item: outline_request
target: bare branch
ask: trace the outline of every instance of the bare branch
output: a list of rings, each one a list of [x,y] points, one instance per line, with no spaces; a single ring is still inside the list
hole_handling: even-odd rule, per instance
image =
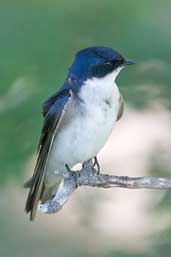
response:
[[[39,209],[44,213],[54,213],[58,212],[69,199],[72,193],[77,187],[82,186],[87,186],[104,188],[108,188],[117,187],[131,189],[171,189],[171,177],[162,178],[148,177],[136,177],[118,176],[102,174],[97,175],[97,172],[92,165],[84,165],[80,171],[68,171],[61,184],[60,185],[58,190],[54,198],[39,206]]]

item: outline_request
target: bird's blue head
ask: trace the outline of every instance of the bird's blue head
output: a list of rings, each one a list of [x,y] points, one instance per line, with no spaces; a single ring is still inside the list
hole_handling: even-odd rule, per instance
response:
[[[135,63],[133,61],[127,60],[124,59],[121,54],[109,47],[99,46],[95,46],[97,47],[92,47],[86,48],[82,50],[77,53],[73,62],[69,70],[69,75],[73,75],[77,77],[78,79],[85,80],[92,77],[101,78],[116,70],[117,68],[126,66],[127,65]]]

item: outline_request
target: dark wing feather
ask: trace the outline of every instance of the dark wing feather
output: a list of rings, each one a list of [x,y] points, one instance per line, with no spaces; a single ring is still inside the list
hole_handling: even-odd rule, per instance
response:
[[[47,163],[49,155],[53,142],[54,138],[56,135],[60,124],[64,114],[67,108],[69,103],[71,102],[73,95],[71,90],[66,90],[60,94],[59,93],[55,96],[53,96],[46,101],[46,108],[44,109],[44,113],[45,117],[43,125],[40,139],[38,149],[38,156],[32,180],[32,182],[28,196],[25,209],[27,213],[30,212],[30,220],[33,220],[35,216],[37,208],[38,203],[41,198],[42,193],[44,185],[44,180],[46,168]]]
[[[71,88],[65,89],[62,88],[62,89],[57,92],[48,98],[43,104],[43,116],[47,116],[46,115],[50,109],[52,105],[56,102],[57,99],[61,99],[61,98],[66,96],[67,94],[68,96],[68,93],[70,89]]]

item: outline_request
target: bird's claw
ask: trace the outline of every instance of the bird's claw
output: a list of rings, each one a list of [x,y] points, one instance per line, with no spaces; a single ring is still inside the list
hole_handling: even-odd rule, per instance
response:
[[[67,163],[66,165],[65,163],[65,166],[68,172],[72,172],[72,171]]]
[[[97,157],[94,157],[94,162],[93,166],[95,167],[96,165],[97,169],[97,175],[101,174],[100,173],[100,167]]]
[[[94,159],[94,163],[92,159],[82,164],[83,169],[84,169],[91,172],[93,169],[93,171],[95,174],[99,174],[100,172],[100,166],[98,162],[97,157],[92,158]],[[95,167],[96,165],[97,169]]]

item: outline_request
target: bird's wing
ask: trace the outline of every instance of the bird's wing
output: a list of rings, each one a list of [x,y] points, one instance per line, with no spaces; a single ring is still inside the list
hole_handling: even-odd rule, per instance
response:
[[[124,103],[122,95],[120,95],[119,102],[119,108],[118,113],[116,121],[117,119],[117,121],[120,120],[121,116],[122,117],[124,109]]]
[[[41,198],[42,193],[44,185],[44,181],[47,163],[52,146],[55,137],[58,131],[59,126],[62,120],[65,113],[73,99],[73,94],[71,90],[65,90],[49,98],[43,105],[43,112],[45,117],[43,125],[39,142],[38,151],[38,156],[37,161],[34,172],[30,187],[30,189],[26,203],[25,209],[27,213],[30,212],[30,220],[34,219],[36,212],[38,203]]]

